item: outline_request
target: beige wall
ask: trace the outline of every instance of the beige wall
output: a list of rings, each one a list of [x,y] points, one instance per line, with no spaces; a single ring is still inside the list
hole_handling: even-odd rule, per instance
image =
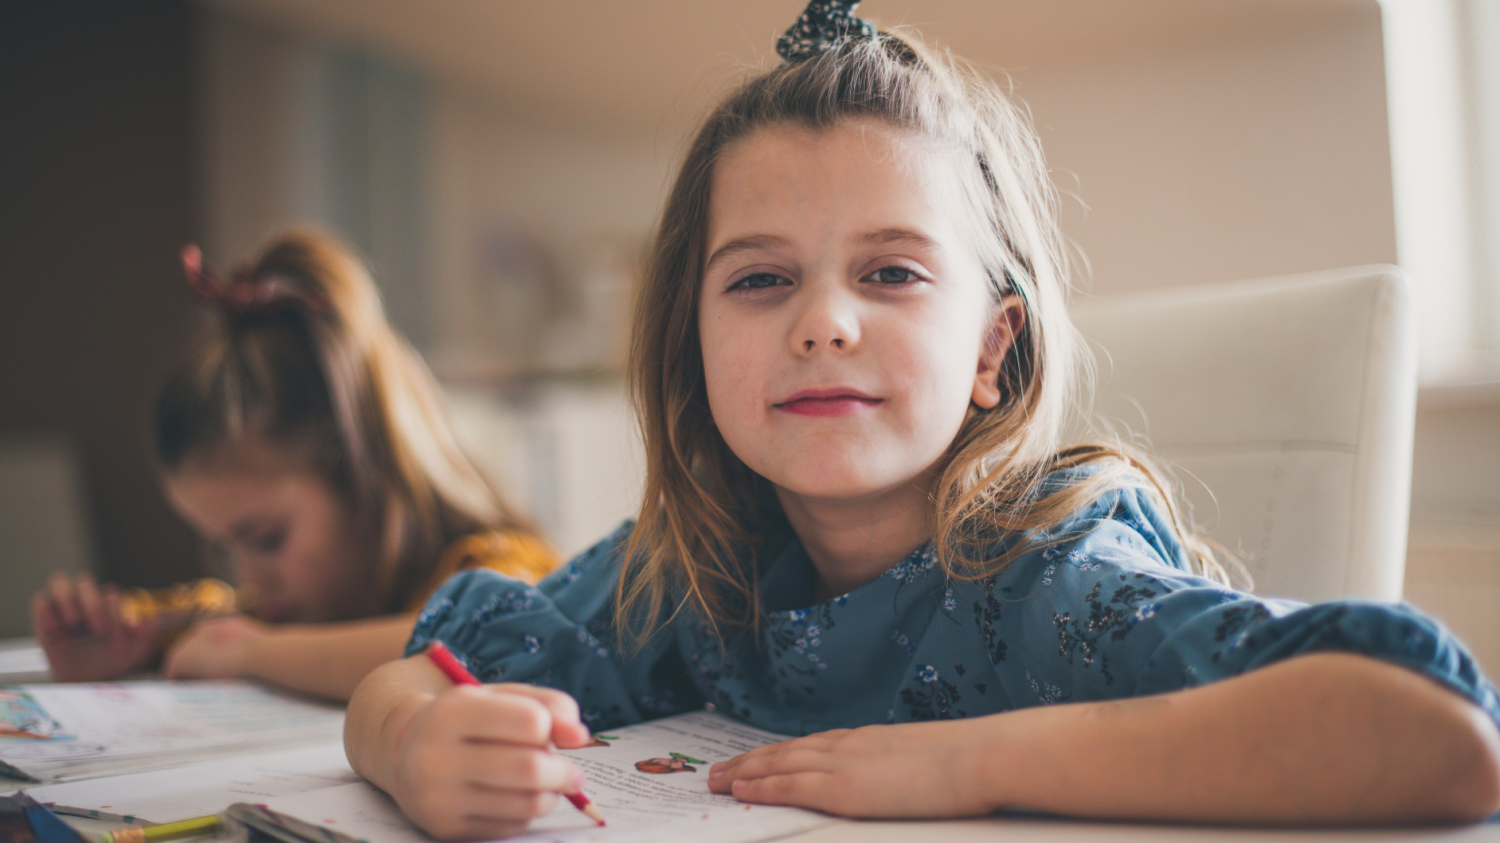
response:
[[[1319,3],[1322,14],[1286,17],[1244,34],[1221,28],[1205,13],[1202,39],[1178,33],[1134,54],[1118,45],[1096,56],[1048,31],[1060,48],[1047,62],[1034,50],[983,43],[955,25],[922,26],[936,40],[949,35],[977,61],[1000,64],[1008,53],[1032,61],[1011,69],[1018,95],[1031,106],[1062,191],[1065,227],[1093,272],[1079,272],[1080,284],[1096,294],[1396,261],[1380,11],[1376,0]],[[429,130],[431,234],[428,281],[438,305],[438,338],[473,346],[485,323],[479,248],[493,233],[521,234],[546,250],[563,280],[578,274],[579,244],[640,242],[653,221],[690,112],[740,75],[721,60],[653,100],[660,119],[546,115],[471,80],[433,72]],[[306,157],[277,124],[305,104],[286,86],[311,75],[306,35],[268,46],[257,25],[239,21],[241,57],[218,12],[208,35],[226,42],[205,54],[209,69],[240,68],[228,83],[238,105],[207,104],[211,144],[236,148],[218,159],[243,163],[210,170],[209,229],[216,239],[238,246],[274,219],[276,205],[302,216],[317,212],[321,198],[307,190]],[[749,68],[764,46],[730,40]],[[887,3],[871,12],[907,21],[901,4]],[[282,104],[263,102],[267,87],[283,86]],[[287,165],[279,175],[265,171],[273,157]],[[249,110],[274,117],[259,127]],[[279,56],[279,68],[261,68],[268,56]],[[1171,29],[1163,25],[1142,24],[1142,33]],[[250,199],[225,202],[226,191]]]
[[[433,244],[430,271],[437,320],[444,328],[428,350],[433,361],[447,376],[467,378],[526,370],[571,371],[619,366],[630,280],[637,252],[647,238],[675,155],[675,144],[644,137],[545,125],[510,114],[481,92],[463,85],[440,87],[431,109]],[[494,253],[501,250],[526,252],[505,261]]]
[[[1379,8],[1372,0],[1296,31],[1260,32],[1240,38],[1217,34],[1211,44],[1178,43],[1143,56],[1046,64],[1012,71],[1018,95],[1031,106],[1063,194],[1064,228],[1083,253],[1077,280],[1083,289],[1098,294],[1396,261]],[[472,352],[523,329],[486,297],[478,252],[497,231],[525,235],[564,265],[589,243],[637,244],[647,235],[683,141],[679,101],[663,93],[663,121],[653,134],[546,121],[465,83],[440,84],[434,108],[435,218],[432,276],[445,330],[434,350],[450,372],[473,371]],[[510,295],[520,310],[560,306]],[[579,271],[554,266],[564,287]],[[710,84],[727,84],[737,74],[717,72]]]
[[[1379,15],[1372,3],[1367,13],[1314,29],[1120,60],[1106,66],[1017,72],[1019,92],[1031,105],[1060,189],[1066,192],[1063,223],[1092,266],[1091,291],[1099,294],[1396,261]]]
[[[1304,31],[1263,33],[1102,62],[1012,69],[1017,94],[1031,106],[1064,198],[1064,225],[1093,269],[1086,286],[1098,294],[1396,261],[1379,8],[1372,1]],[[438,104],[440,226],[450,260],[462,229],[507,220],[551,243],[566,244],[599,234],[644,236],[658,207],[664,183],[682,142],[680,129],[665,126],[652,135],[565,126],[549,127],[467,87],[444,88]],[[452,263],[440,269],[446,284],[472,270]]]

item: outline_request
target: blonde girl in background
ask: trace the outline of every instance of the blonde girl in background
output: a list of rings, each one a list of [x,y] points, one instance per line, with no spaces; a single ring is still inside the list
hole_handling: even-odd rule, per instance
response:
[[[345,737],[351,763],[433,836],[456,839],[512,834],[583,783],[581,770],[554,749],[586,745],[590,731],[709,706],[765,729],[805,736],[714,763],[704,785],[749,802],[798,805],[858,817],[964,817],[1012,807],[1083,816],[1244,823],[1385,823],[1474,820],[1500,809],[1500,739],[1495,692],[1451,635],[1409,607],[1347,601],[1311,606],[1235,592],[1143,461],[1115,446],[1062,443],[1080,346],[1064,309],[1065,272],[1053,194],[1038,141],[1020,110],[989,82],[952,61],[851,17],[851,3],[816,0],[778,46],[785,61],[730,93],[697,132],[669,194],[637,304],[630,375],[645,438],[648,474],[639,517],[534,587],[486,571],[462,572],[436,593],[418,620],[404,660],[376,669],[352,697]],[[419,652],[440,639],[490,686],[453,687]]]
[[[345,700],[369,669],[400,656],[418,608],[455,571],[484,566],[533,583],[556,566],[556,556],[479,473],[453,440],[437,386],[418,356],[387,323],[373,282],[360,262],[335,240],[315,231],[293,230],[274,237],[229,280],[205,271],[197,248],[188,246],[183,256],[190,286],[214,307],[216,320],[161,391],[156,412],[154,445],[170,504],[197,532],[226,552],[240,585],[236,590],[211,579],[156,593],[97,586],[89,577],[59,575],[33,601],[34,628],[56,680],[110,680],[160,664],[167,677],[252,677],[308,694]]]

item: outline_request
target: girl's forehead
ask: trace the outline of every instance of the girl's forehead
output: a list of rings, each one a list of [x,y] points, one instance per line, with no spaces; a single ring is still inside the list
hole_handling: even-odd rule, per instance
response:
[[[878,228],[922,220],[938,234],[946,233],[967,239],[969,227],[959,215],[966,206],[955,151],[920,133],[873,119],[859,119],[824,128],[783,123],[761,128],[732,144],[720,155],[711,179],[708,228],[709,250],[715,248],[713,241],[746,235],[730,229],[767,224],[792,226],[793,216],[824,211],[825,218],[835,214],[851,225],[860,219]]]
[[[761,127],[728,145],[719,156],[715,172],[716,181],[727,173],[737,170],[766,168],[795,161],[832,155],[845,159],[854,167],[887,166],[919,178],[930,177],[936,169],[950,170],[952,157],[941,143],[917,131],[897,126],[875,118],[862,118],[842,121],[826,128],[790,123],[782,123]]]
[[[231,439],[211,444],[188,456],[179,468],[169,474],[251,479],[276,479],[289,476],[315,475],[314,465],[307,448],[301,442],[277,442],[259,434],[249,432]]]

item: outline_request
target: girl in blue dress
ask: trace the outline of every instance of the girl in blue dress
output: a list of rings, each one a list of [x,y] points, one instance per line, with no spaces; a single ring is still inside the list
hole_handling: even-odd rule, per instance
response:
[[[1038,142],[1018,108],[977,74],[851,17],[848,4],[818,0],[778,45],[785,62],[734,91],[708,118],[691,145],[663,212],[637,307],[630,374],[649,458],[640,516],[534,587],[486,570],[456,575],[425,606],[402,661],[377,669],[354,694],[345,736],[351,763],[437,838],[483,838],[513,833],[583,784],[578,769],[552,748],[586,745],[590,732],[711,705],[759,727],[801,736],[713,766],[709,786],[749,802],[791,804],[859,817],[971,817],[1009,806],[1081,816],[1252,823],[1376,823],[1475,820],[1500,809],[1500,706],[1469,654],[1437,624],[1406,607],[1349,601],[1310,606],[1237,592],[1144,461],[1114,446],[1063,444],[1079,346],[1063,307],[1065,271],[1053,197]],[[417,653],[442,639],[489,687],[454,687]]]

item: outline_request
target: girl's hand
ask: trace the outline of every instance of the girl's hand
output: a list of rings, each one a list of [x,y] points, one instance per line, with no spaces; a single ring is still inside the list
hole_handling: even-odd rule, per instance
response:
[[[581,723],[575,700],[560,691],[517,684],[448,687],[414,712],[397,736],[396,764],[389,792],[409,818],[437,839],[493,839],[523,831],[532,819],[553,810],[559,792],[578,793],[583,787],[583,773],[573,762],[557,753],[553,745],[574,748],[589,743],[589,731]]]
[[[87,572],[73,577],[60,572],[53,575],[47,589],[33,596],[31,605],[33,631],[48,660],[53,679],[57,681],[108,681],[137,673],[149,667],[160,651],[156,631],[124,616],[121,610],[119,589],[112,585],[100,587]]]
[[[739,800],[753,803],[800,806],[843,816],[875,818],[959,817],[985,815],[994,809],[985,801],[981,773],[985,757],[992,759],[1001,751],[974,731],[980,720],[868,726],[852,730],[834,730],[758,748],[710,767],[709,786],[713,792],[733,795]]]
[[[266,632],[264,625],[243,615],[233,615],[201,621],[193,625],[169,648],[163,664],[163,673],[169,678],[235,678],[249,675],[250,649]]]

